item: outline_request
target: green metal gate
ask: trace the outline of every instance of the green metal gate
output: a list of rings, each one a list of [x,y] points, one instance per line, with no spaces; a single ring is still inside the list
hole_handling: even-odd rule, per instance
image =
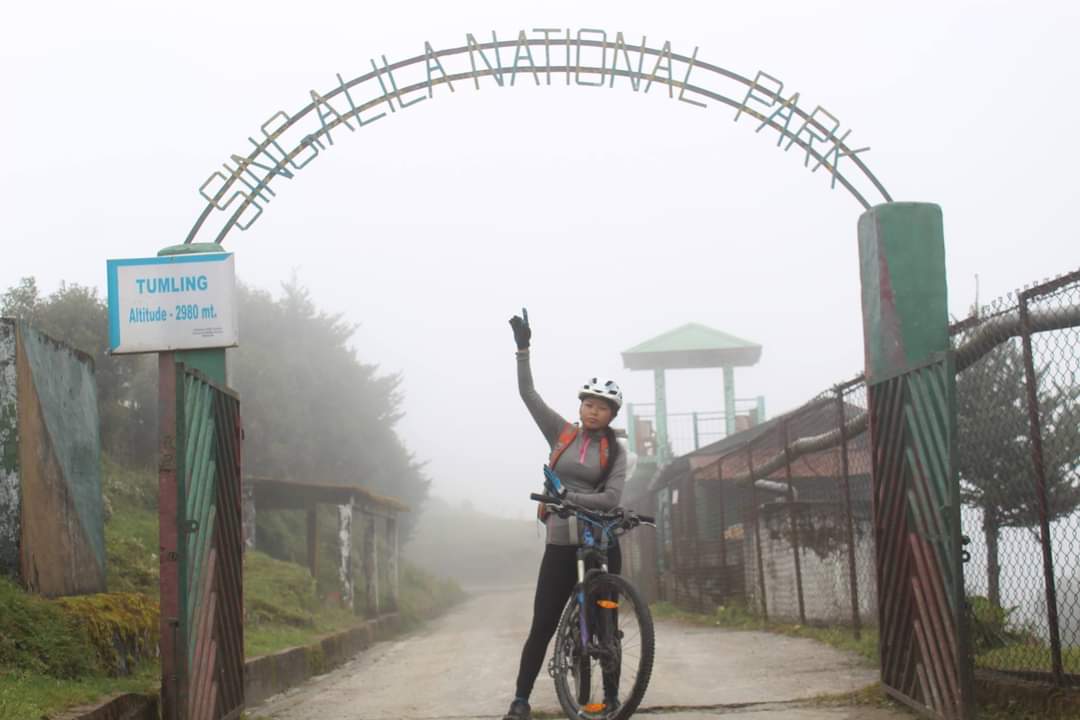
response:
[[[966,718],[970,688],[964,639],[959,486],[951,458],[955,432],[955,373],[951,354],[946,354],[917,369],[869,384],[878,574],[882,681],[887,691],[898,699],[934,717],[957,720]]]
[[[163,446],[160,488],[162,645],[162,702],[164,717],[171,720],[220,720],[239,717],[244,707],[243,688],[244,657],[243,644],[241,472],[241,429],[239,403],[236,394],[211,382],[207,377],[163,354],[161,365],[161,414]]]

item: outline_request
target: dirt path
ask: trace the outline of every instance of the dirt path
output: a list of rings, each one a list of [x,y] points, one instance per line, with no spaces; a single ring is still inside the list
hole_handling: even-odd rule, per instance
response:
[[[249,717],[282,720],[414,720],[500,718],[512,695],[520,649],[527,631],[531,610],[531,589],[525,588],[482,594],[419,632],[400,639],[378,644],[347,664],[248,711]],[[829,720],[852,718],[883,720],[911,716],[866,708],[828,708],[809,706],[804,702],[818,695],[851,692],[876,682],[875,669],[850,656],[809,640],[755,632],[728,631],[663,622],[657,624],[657,658],[653,678],[639,715],[695,720],[699,718]],[[534,712],[561,716],[549,677],[542,673],[532,698]]]

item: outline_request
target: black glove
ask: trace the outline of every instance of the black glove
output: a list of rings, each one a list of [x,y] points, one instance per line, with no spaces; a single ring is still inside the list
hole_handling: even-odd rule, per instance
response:
[[[529,348],[531,336],[531,329],[526,320],[520,316],[514,315],[509,322],[513,330],[514,337],[518,351],[522,351]]]

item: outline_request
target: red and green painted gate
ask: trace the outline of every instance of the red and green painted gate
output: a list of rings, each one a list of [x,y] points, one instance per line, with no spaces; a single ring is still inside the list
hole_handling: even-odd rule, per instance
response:
[[[955,417],[955,367],[949,346],[942,219],[938,206],[918,203],[890,203],[863,213],[859,223],[866,367],[869,401],[878,584],[881,678],[890,695],[934,718],[960,720],[972,717],[972,689],[966,638],[960,521],[959,484],[954,465]]]
[[[165,720],[215,720],[239,717],[244,708],[243,683],[242,526],[241,503],[241,429],[239,400],[233,392],[216,384],[203,374],[176,361],[173,353],[160,354],[160,415],[162,446],[160,474],[161,618],[162,706]]]

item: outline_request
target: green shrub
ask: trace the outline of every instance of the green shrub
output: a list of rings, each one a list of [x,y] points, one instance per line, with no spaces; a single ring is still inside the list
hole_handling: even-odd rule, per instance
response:
[[[1026,637],[1025,633],[1010,628],[1010,619],[1016,608],[1003,608],[982,596],[969,596],[967,600],[969,609],[971,643],[974,653],[981,654],[1020,641]]]

